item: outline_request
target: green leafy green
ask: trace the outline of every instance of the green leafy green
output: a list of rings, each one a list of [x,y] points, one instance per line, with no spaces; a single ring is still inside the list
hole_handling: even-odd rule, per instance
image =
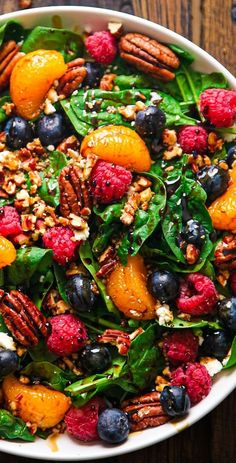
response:
[[[16,259],[11,266],[7,267],[6,272],[6,281],[8,285],[13,285],[15,286],[23,284],[23,283],[29,287],[32,282],[32,277],[35,277],[36,280],[45,275],[46,275],[52,263],[52,251],[48,249],[43,249],[35,246],[33,247],[21,248],[17,250],[17,254]]]
[[[176,54],[181,58],[181,62],[183,59],[184,61],[189,63],[190,65],[194,60],[194,56],[186,50],[183,49],[179,46],[174,44],[168,44],[168,47]]]
[[[176,317],[171,324],[172,325],[166,325],[167,328],[182,329],[193,328],[197,328],[208,327],[216,330],[221,329],[222,329],[221,325],[219,323],[215,321],[203,320],[195,319],[191,321],[187,321],[181,320],[182,319]]]
[[[230,356],[227,362],[224,366],[224,369],[227,369],[232,367],[236,365],[236,336],[235,334],[231,348]]]
[[[57,356],[48,350],[47,346],[44,340],[40,340],[40,341],[37,345],[33,347],[28,349],[28,352],[33,361],[38,362],[45,362],[43,361],[51,362],[55,361],[57,358]]]
[[[47,159],[48,166],[45,170],[45,173],[41,173],[42,180],[42,184],[38,191],[39,196],[48,204],[55,207],[59,206],[60,198],[60,194],[58,180],[59,175],[61,171],[68,163],[67,159],[65,155],[59,151],[55,151],[50,153]]]
[[[1,97],[0,98],[0,124],[4,122],[7,118],[7,116],[5,110],[4,111],[3,107],[5,104],[6,103],[11,101],[11,100],[10,96],[6,95]]]
[[[66,281],[66,274],[64,268],[56,263],[55,261],[53,264],[54,273],[57,285],[58,290],[63,300],[68,303],[68,302],[65,289]]]
[[[62,370],[54,364],[47,361],[41,361],[39,362],[35,361],[30,363],[22,370],[22,374],[29,376],[33,375],[41,378],[44,384],[51,387],[56,390],[63,391],[67,387],[69,383],[75,381],[76,375],[69,371]]]
[[[16,417],[6,410],[0,410],[0,438],[5,439],[19,439],[30,442],[33,442],[35,439],[34,435],[31,434],[25,422],[19,418]]]
[[[65,29],[58,29],[49,27],[41,26],[37,26],[31,31],[26,39],[23,44],[22,49],[23,52],[28,53],[39,49],[52,50],[56,50],[62,53],[64,58],[65,62],[71,61],[77,57],[83,55],[83,41],[81,36],[69,30]]]
[[[1,25],[0,26],[0,45],[1,47],[2,43],[8,40],[15,40],[16,42],[20,42],[23,38],[25,33],[23,27],[17,22],[13,20],[10,20],[5,23]]]

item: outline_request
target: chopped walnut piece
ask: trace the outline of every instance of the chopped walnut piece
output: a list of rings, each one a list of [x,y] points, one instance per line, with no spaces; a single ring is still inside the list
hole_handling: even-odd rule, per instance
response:
[[[171,146],[166,150],[164,151],[163,155],[163,159],[166,161],[172,160],[173,158],[180,157],[182,156],[183,152],[182,148],[177,144],[172,146]]]
[[[32,214],[22,214],[21,217],[21,222],[22,230],[26,232],[29,231],[33,231],[35,228],[37,217]]]
[[[212,153],[214,153],[219,150],[222,150],[222,148],[224,144],[224,140],[218,136],[215,132],[210,132],[208,136],[208,150]]]
[[[162,136],[163,144],[168,146],[172,146],[176,144],[177,142],[177,135],[176,131],[172,129],[173,130],[165,128],[162,133]]]
[[[113,90],[114,84],[114,79],[115,79],[117,75],[113,73],[108,73],[110,74],[104,74],[100,82],[99,87],[100,89],[105,91],[109,91]]]
[[[140,194],[135,192],[128,197],[128,198],[127,202],[126,202],[121,215],[120,219],[123,224],[128,226],[132,224],[134,220],[135,216],[135,212],[137,211],[140,204]]]
[[[200,254],[200,250],[194,245],[192,244],[188,244],[186,249],[185,258],[188,264],[191,265],[195,264],[196,263],[198,259]]]

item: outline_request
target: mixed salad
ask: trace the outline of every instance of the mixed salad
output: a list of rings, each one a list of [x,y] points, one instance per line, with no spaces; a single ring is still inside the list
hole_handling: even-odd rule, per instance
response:
[[[229,89],[225,76],[219,73],[204,74],[193,69],[194,56],[174,44],[166,45],[139,33],[125,31],[120,23],[109,23],[106,30],[80,35],[69,30],[38,26],[28,31],[15,21],[9,21],[0,26],[0,370],[1,385],[0,438],[32,441],[38,436],[44,438],[53,433],[67,432],[80,441],[102,440],[113,444],[123,442],[130,432],[164,424],[174,417],[182,416],[209,394],[216,373],[236,365],[236,142],[236,92]]]

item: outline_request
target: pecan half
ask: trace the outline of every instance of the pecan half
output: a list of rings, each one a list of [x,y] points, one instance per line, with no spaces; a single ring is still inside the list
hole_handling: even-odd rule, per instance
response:
[[[83,81],[87,74],[87,71],[85,65],[84,67],[85,60],[82,58],[76,58],[76,59],[68,63],[68,67],[66,73],[60,78],[58,87],[57,88],[57,92],[60,97],[69,97],[74,91],[78,89],[79,86]]]
[[[121,407],[124,412],[128,414],[131,426],[131,430],[134,431],[142,430],[148,427],[153,427],[158,426],[165,423],[171,419],[165,414],[165,413],[160,403],[160,392],[151,392],[144,395],[135,397],[123,402]]]
[[[99,87],[102,90],[107,91],[111,91],[113,89],[114,85],[114,79],[115,79],[117,75],[112,73],[108,73],[110,74],[104,74],[100,82]]]
[[[117,256],[116,249],[111,246],[108,246],[108,247],[102,254],[99,258],[99,263],[100,267],[96,274],[98,278],[101,278],[105,276],[112,271],[117,262]]]
[[[48,333],[47,321],[45,317],[29,298],[29,297],[17,290],[12,290],[8,293],[6,293],[2,290],[0,290],[0,311],[7,327],[15,339],[21,344],[26,347],[37,345],[41,336],[45,337]]]
[[[57,150],[65,154],[68,154],[68,150],[71,150],[78,151],[79,149],[80,144],[78,139],[77,139],[75,135],[71,135],[65,139],[57,146]]]
[[[127,33],[120,39],[119,46],[121,59],[122,58],[143,72],[151,74],[152,76],[166,81],[174,79],[175,75],[171,70],[179,68],[180,62],[178,57],[167,47],[153,39],[138,33]]]
[[[92,205],[91,192],[91,188],[89,180],[84,180],[83,172],[81,168],[77,165],[71,165],[64,167],[61,172],[59,177],[60,199],[60,210],[63,217],[69,218],[70,214],[81,215],[89,215],[91,210]]]
[[[98,336],[98,341],[104,343],[108,343],[112,344],[116,346],[120,355],[127,355],[132,340],[136,338],[136,337],[144,331],[141,327],[130,334],[125,332],[125,331],[110,329],[106,329],[103,334]]]
[[[4,89],[9,85],[10,79],[11,74],[15,65],[19,59],[25,54],[19,51],[20,47],[19,46],[15,41],[11,40],[6,42],[0,47],[0,91]]]
[[[215,255],[215,260],[214,262],[216,266],[226,270],[235,269],[236,267],[236,235],[234,234],[228,234],[230,235],[225,235],[222,240],[223,241],[220,241],[216,247],[214,257]]]

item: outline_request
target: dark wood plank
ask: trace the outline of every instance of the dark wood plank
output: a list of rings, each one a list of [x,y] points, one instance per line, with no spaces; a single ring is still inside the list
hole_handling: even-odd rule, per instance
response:
[[[95,6],[103,8],[109,8],[143,17],[166,26],[188,38],[208,51],[226,66],[231,72],[236,73],[236,64],[233,50],[236,39],[236,24],[232,23],[231,10],[234,0],[85,0],[81,1],[65,0],[52,1],[48,0],[33,0],[32,5],[34,7],[53,5],[80,5]],[[163,463],[222,463],[233,463],[235,459],[235,446],[236,422],[235,418],[236,402],[236,392],[234,392],[219,406],[211,413],[195,425],[167,441],[131,454],[106,460],[98,460],[97,463],[129,463],[132,459],[137,463],[155,463],[159,461]],[[18,0],[0,0],[0,14],[18,10]],[[29,463],[35,461],[17,457],[0,454],[0,463]]]

